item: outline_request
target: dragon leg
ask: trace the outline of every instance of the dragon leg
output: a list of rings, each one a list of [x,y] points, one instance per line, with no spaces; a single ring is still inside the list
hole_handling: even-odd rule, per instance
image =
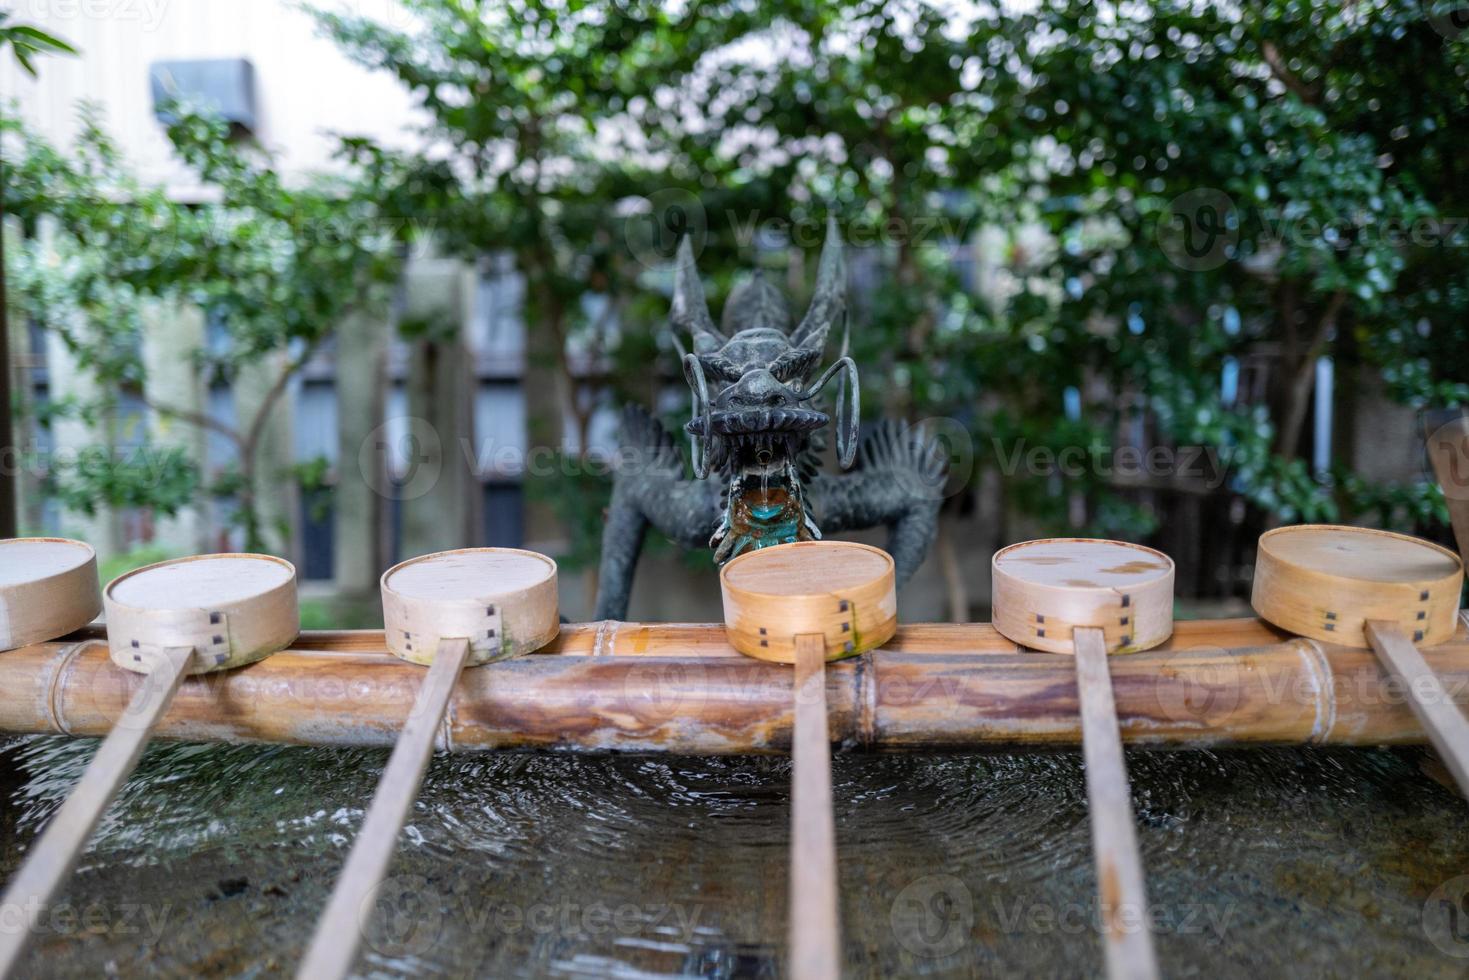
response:
[[[627,613],[636,567],[648,528],[652,526],[683,547],[705,547],[720,518],[718,487],[711,481],[687,480],[682,458],[671,437],[656,419],[634,405],[625,411],[622,428],[622,451],[613,479],[613,491],[603,531],[599,589],[595,612],[597,619],[624,619]]]
[[[615,480],[612,499],[607,512],[603,531],[597,599],[594,617],[599,620],[613,619],[620,620],[626,617],[634,576],[649,522],[643,511],[634,486]]]

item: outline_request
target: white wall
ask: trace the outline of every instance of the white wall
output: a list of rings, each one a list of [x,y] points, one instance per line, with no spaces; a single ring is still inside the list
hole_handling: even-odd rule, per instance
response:
[[[313,20],[287,0],[11,0],[12,22],[34,25],[69,42],[81,52],[78,57],[48,56],[36,59],[40,79],[30,80],[7,51],[0,58],[0,97],[19,100],[21,116],[55,143],[67,145],[75,132],[77,100],[92,100],[104,106],[106,125],[142,178],[167,184],[181,198],[193,197],[192,182],[171,158],[168,143],[152,112],[147,70],[153,61],[213,58],[245,58],[254,63],[259,124],[255,134],[290,174],[330,169],[335,142],[328,131],[371,136],[391,145],[419,145],[411,129],[425,118],[414,110],[408,94],[389,73],[368,71],[347,59],[330,40],[317,36]],[[409,17],[394,0],[318,0],[318,6],[354,11],[398,27],[410,27]]]

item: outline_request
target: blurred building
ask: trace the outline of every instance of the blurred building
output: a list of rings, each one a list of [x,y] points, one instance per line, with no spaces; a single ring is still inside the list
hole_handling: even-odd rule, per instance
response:
[[[414,254],[383,322],[345,324],[298,376],[270,421],[261,464],[276,472],[325,463],[325,487],[356,490],[346,494],[280,482],[262,509],[273,526],[273,543],[297,564],[305,581],[373,591],[381,564],[442,545],[523,545],[527,539],[522,473],[527,454],[523,280],[502,256],[469,263]],[[161,92],[179,92],[211,99],[240,131],[270,150],[288,177],[332,170],[337,133],[368,136],[387,145],[417,146],[420,117],[396,79],[355,65],[316,32],[311,18],[287,0],[77,2],[36,0],[17,9],[16,17],[72,43],[81,55],[43,59],[39,79],[31,79],[10,59],[0,59],[0,93],[16,102],[26,123],[59,147],[73,141],[81,101],[95,102],[129,165],[144,182],[163,185],[177,201],[204,200],[207,194],[175,160],[155,108]],[[202,384],[179,355],[193,345],[217,349],[229,343],[229,326],[207,311],[160,307],[152,311],[144,339],[150,394],[156,402],[197,410],[231,426],[251,409],[269,372]],[[155,521],[149,512],[67,513],[34,486],[21,505],[27,530],[83,535],[106,557],[147,545],[178,553],[240,547],[240,536],[229,523],[230,500],[202,500],[176,518]],[[434,415],[434,398],[456,421],[444,428],[446,458],[465,474],[421,502],[369,487],[351,447],[374,438],[388,454],[390,479],[402,480],[414,464],[412,416]],[[216,433],[189,432],[125,398],[103,441],[124,453],[145,441],[184,447],[207,474],[224,473],[234,461],[235,444]],[[19,361],[29,380],[25,396],[34,408],[86,386],[61,345],[34,329],[23,332]],[[397,336],[396,323],[407,316],[450,327],[463,356],[462,388],[449,390],[441,377],[425,376],[414,398],[415,349]],[[75,422],[40,426],[32,416],[21,423],[44,454],[97,443],[101,433]],[[346,8],[387,22],[406,16],[396,0],[357,0]],[[612,448],[616,417],[604,408],[594,416],[589,437],[597,448]],[[576,449],[577,433],[567,432],[565,446]]]

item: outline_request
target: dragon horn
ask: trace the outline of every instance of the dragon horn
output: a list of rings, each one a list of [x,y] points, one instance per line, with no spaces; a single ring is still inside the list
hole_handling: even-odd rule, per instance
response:
[[[844,313],[846,301],[846,274],[843,251],[835,217],[828,217],[826,237],[819,262],[817,279],[812,299],[807,311],[792,338],[793,346],[823,350],[830,327]]]
[[[670,319],[674,330],[689,330],[695,353],[710,353],[722,347],[726,340],[716,327],[709,313],[703,288],[696,269],[690,237],[685,237],[679,245]]]

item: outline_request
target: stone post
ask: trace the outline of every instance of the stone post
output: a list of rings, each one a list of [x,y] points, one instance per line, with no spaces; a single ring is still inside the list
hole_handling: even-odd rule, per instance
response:
[[[385,565],[379,542],[386,501],[379,491],[384,485],[382,473],[363,473],[363,465],[374,466],[382,462],[382,453],[362,450],[364,445],[384,423],[385,359],[387,337],[390,329],[385,302],[377,302],[346,318],[337,328],[336,381],[338,448],[334,494],[333,569],[335,589],[343,602],[376,602],[379,576]]]
[[[208,411],[198,357],[205,340],[205,317],[202,309],[181,300],[148,300],[143,307],[142,355],[145,373],[144,389],[148,403],[202,415]],[[148,414],[149,451],[160,453],[178,450],[203,474],[206,467],[206,430],[153,409]],[[203,553],[210,550],[207,518],[196,501],[181,509],[172,517],[159,516],[155,523],[154,542],[169,553],[183,555]],[[199,501],[206,495],[202,487],[195,497]]]
[[[464,344],[465,326],[473,312],[476,280],[473,268],[456,259],[426,259],[414,262],[407,271],[405,318],[419,334],[411,343],[407,381],[409,466],[438,477],[406,485],[403,500],[401,558],[474,544],[479,487],[465,455],[465,445],[473,452],[472,413],[474,388],[472,358]]]

